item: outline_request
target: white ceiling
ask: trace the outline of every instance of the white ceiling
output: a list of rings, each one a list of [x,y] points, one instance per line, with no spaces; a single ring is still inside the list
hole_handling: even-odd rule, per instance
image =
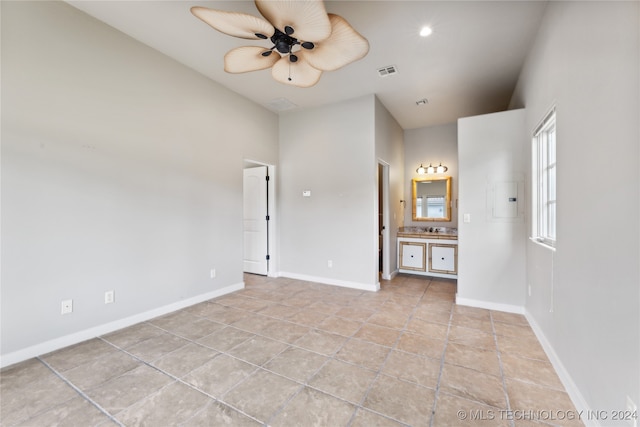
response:
[[[240,74],[228,74],[223,71],[223,56],[231,48],[246,45],[271,46],[270,42],[238,39],[219,33],[192,15],[188,9],[195,5],[261,16],[252,1],[175,1],[171,0],[119,1],[87,1],[69,0],[68,3],[242,95],[268,108],[273,100],[285,98],[300,108],[329,104],[369,94],[375,94],[404,129],[409,129],[453,122],[458,118],[506,110],[527,51],[538,29],[546,1],[325,1],[327,11],[343,17],[370,42],[370,51],[365,58],[332,72],[325,72],[317,85],[310,88],[292,87],[273,81],[269,70]],[[378,76],[377,69],[394,64],[399,73],[383,78]],[[434,32],[430,37],[422,38],[417,34],[423,25],[431,26]],[[426,105],[416,106],[416,100],[429,99]]]

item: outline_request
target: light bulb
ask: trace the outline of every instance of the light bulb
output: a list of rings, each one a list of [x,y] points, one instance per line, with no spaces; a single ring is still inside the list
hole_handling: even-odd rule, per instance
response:
[[[424,26],[420,31],[420,36],[425,37],[426,37],[432,34],[433,30],[429,27],[428,26]]]

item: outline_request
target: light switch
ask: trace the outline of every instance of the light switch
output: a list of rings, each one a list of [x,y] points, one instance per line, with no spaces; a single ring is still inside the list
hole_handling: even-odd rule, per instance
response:
[[[311,191],[309,190],[303,190],[302,195],[304,197],[311,197]]]
[[[466,223],[470,223],[471,221],[471,214],[467,213],[466,212],[463,216],[463,222]]]

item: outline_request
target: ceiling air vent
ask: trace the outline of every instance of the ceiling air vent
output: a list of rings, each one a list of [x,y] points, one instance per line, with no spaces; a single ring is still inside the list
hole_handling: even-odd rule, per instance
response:
[[[298,106],[286,98],[276,98],[267,103],[266,107],[276,112],[284,111],[296,108]]]
[[[392,66],[387,66],[379,69],[377,70],[380,77],[386,77],[392,75],[397,74],[397,70],[395,66],[391,65]]]

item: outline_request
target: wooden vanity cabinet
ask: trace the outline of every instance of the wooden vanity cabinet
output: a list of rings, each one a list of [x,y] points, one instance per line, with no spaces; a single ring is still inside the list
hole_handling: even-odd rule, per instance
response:
[[[399,272],[437,277],[450,278],[457,278],[457,240],[450,240],[439,238],[418,238],[398,237],[398,262]]]

